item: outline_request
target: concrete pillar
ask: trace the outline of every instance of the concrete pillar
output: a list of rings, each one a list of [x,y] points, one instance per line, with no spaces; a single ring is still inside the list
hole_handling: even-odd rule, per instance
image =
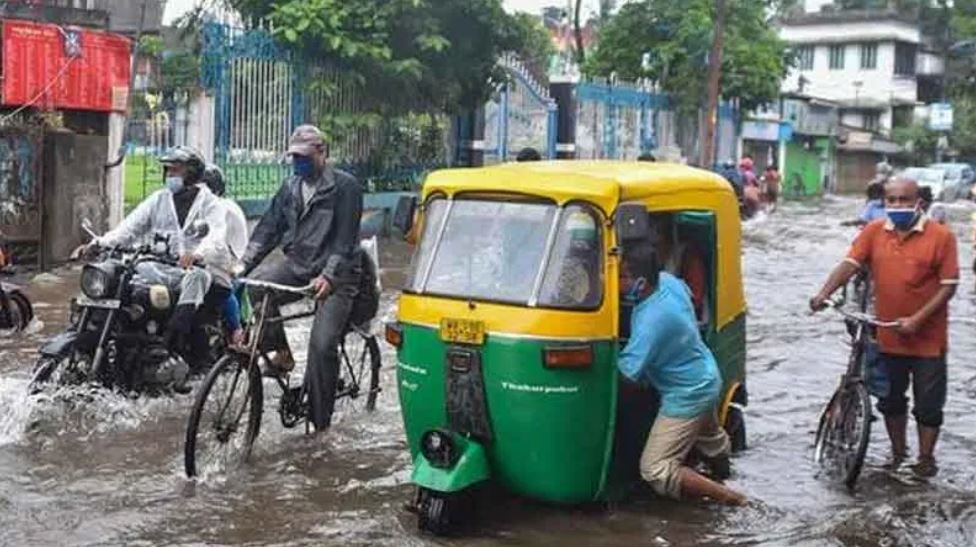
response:
[[[189,121],[187,127],[187,144],[196,148],[210,161],[214,160],[215,141],[215,116],[216,112],[214,97],[205,93],[200,93],[191,100],[189,106]]]
[[[125,167],[125,158],[119,165],[107,170],[105,174],[105,187],[108,207],[107,214],[108,225],[114,228],[124,217]],[[109,114],[108,123],[107,156],[106,163],[111,164],[117,161],[122,147],[127,117],[123,114],[114,112]]]
[[[576,89],[577,82],[570,79],[559,81],[554,79],[550,84],[549,91],[551,97],[556,101],[558,109],[557,124],[556,158],[561,159],[576,159],[576,116],[577,112]]]
[[[461,166],[476,167],[484,165],[485,134],[485,111],[482,106],[475,110],[464,113],[454,119],[458,146],[455,158],[455,163]]]

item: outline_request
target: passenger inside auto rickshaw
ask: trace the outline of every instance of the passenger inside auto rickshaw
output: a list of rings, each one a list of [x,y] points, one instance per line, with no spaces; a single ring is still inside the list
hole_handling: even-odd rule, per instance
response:
[[[708,323],[707,294],[707,272],[703,251],[695,239],[690,237],[683,237],[675,224],[671,213],[651,213],[654,244],[664,270],[683,280],[690,287],[696,318],[701,326]]]

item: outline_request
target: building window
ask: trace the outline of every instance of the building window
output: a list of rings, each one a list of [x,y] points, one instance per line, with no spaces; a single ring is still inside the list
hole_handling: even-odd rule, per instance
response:
[[[880,128],[880,112],[865,112],[862,114],[863,122],[863,128],[868,131],[877,132]]]
[[[875,43],[865,43],[860,45],[860,69],[872,70],[877,68],[877,61],[878,45]]]
[[[810,45],[799,46],[796,50],[798,65],[799,70],[812,70],[814,66],[815,47]]]
[[[916,69],[917,46],[913,44],[899,42],[895,44],[895,65],[894,72],[896,75],[909,76],[915,75]]]
[[[829,49],[829,68],[833,70],[840,70],[844,69],[845,59],[845,45],[832,45]]]

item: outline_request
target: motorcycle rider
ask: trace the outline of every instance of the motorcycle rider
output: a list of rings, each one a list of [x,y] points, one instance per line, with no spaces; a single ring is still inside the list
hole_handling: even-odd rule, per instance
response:
[[[226,187],[223,172],[217,164],[208,164],[202,177],[203,181],[207,186],[219,199],[225,210],[227,241],[231,262],[228,274],[232,275],[243,268],[242,260],[246,251],[248,240],[248,228],[246,216],[240,206],[233,200],[225,197]],[[231,335],[231,339],[234,344],[241,345],[244,340],[244,333],[241,320],[241,293],[236,287],[229,291],[223,303],[223,314]]]
[[[326,144],[321,131],[313,125],[301,125],[292,133],[287,153],[292,159],[293,175],[286,179],[253,232],[244,260],[244,274],[251,278],[294,286],[312,284],[321,303],[317,308],[309,337],[308,358],[304,385],[309,397],[311,421],[317,431],[324,431],[331,422],[339,363],[338,348],[358,294],[363,268],[362,255],[359,251],[359,233],[363,202],[361,185],[355,178],[329,165]],[[287,373],[295,365],[281,322],[268,323],[260,343],[262,350],[275,353],[268,373]],[[266,293],[270,299],[269,317],[278,317],[278,306],[300,297],[273,291],[252,290],[252,302],[260,302]],[[263,262],[269,253],[281,245],[284,257]]]
[[[153,193],[137,206],[117,227],[79,249],[80,254],[89,255],[99,247],[127,246],[146,241],[155,235],[167,237],[172,251],[178,256],[178,267],[155,262],[143,262],[137,266],[137,275],[147,282],[165,284],[171,291],[179,289],[179,298],[167,330],[167,346],[179,349],[190,334],[196,312],[203,302],[218,271],[226,271],[228,264],[225,213],[219,199],[201,182],[205,167],[204,159],[198,151],[188,146],[177,146],[160,157],[166,187]],[[198,261],[216,270],[191,267]],[[196,221],[203,221],[208,228],[202,230]]]

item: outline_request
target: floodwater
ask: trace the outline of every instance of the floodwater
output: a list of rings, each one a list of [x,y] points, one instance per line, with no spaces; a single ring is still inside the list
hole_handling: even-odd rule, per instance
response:
[[[736,509],[645,499],[604,507],[562,508],[502,497],[470,536],[443,544],[581,545],[737,545],[964,546],[976,544],[976,354],[972,260],[968,206],[952,206],[951,214],[959,239],[964,282],[952,304],[949,398],[940,449],[940,476],[926,483],[881,470],[888,450],[881,422],[875,422],[867,466],[853,495],[818,478],[810,456],[816,418],[844,368],[846,348],[842,321],[828,313],[810,317],[805,303],[843,253],[854,232],[837,224],[856,213],[859,203],[849,198],[785,206],[776,214],[746,224],[744,266],[749,304],[749,406],[746,414],[750,449],[734,460],[733,486],[749,494],[752,504]],[[241,470],[211,474],[194,483],[182,475],[182,439],[191,397],[131,399],[104,392],[73,403],[62,398],[26,400],[24,394],[35,348],[44,337],[62,329],[77,273],[61,271],[57,278],[28,284],[40,321],[28,335],[0,337],[0,545],[236,544],[267,545],[419,545],[436,541],[416,533],[415,518],[402,507],[411,498],[410,471],[396,399],[391,353],[384,347],[383,389],[376,414],[340,416],[328,436],[305,438],[301,429],[284,430],[276,418],[272,385],[267,384],[263,427],[251,463]],[[382,261],[393,284],[405,253],[387,248]],[[393,304],[392,292],[383,299],[387,311]]]

